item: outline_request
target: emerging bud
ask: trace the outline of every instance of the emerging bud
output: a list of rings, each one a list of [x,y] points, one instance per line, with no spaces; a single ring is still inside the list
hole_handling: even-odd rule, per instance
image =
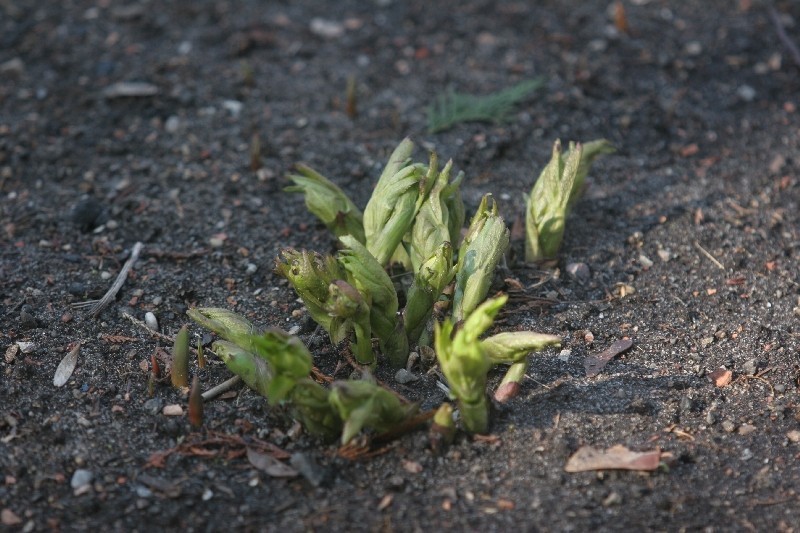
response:
[[[187,327],[183,326],[176,336],[172,353],[173,356],[170,371],[172,385],[176,388],[188,387],[189,344]]]
[[[424,176],[424,166],[417,164],[410,164],[410,156],[415,144],[407,138],[400,143],[391,156],[364,211],[364,227],[366,247],[382,267],[386,266],[395,253],[403,238],[409,230],[420,207],[420,182]]]
[[[444,402],[436,411],[429,433],[429,441],[432,452],[437,455],[442,455],[452,443],[455,437],[456,427],[453,415],[453,408],[450,403]]]
[[[476,308],[467,318],[460,329],[456,330],[453,323],[449,320],[435,326],[435,345],[437,358],[453,395],[457,399],[464,427],[469,433],[485,433],[488,429],[488,417],[489,407],[486,396],[487,374],[493,365],[479,341],[479,336],[492,326],[494,318],[507,300],[506,295],[485,302]]]
[[[296,185],[283,189],[288,192],[299,192],[304,194],[305,202],[309,211],[320,219],[337,238],[344,235],[351,235],[361,242],[365,242],[362,213],[340,188],[323,176],[308,166],[300,164],[296,166],[300,174],[293,174],[288,176]]]
[[[492,201],[492,207],[488,208],[491,196],[486,194],[473,220],[459,252],[453,306],[453,316],[456,321],[463,320],[485,299],[494,278],[495,271],[509,243],[510,233],[503,220],[497,213],[497,206]]]
[[[216,308],[208,307],[206,308],[196,308],[187,310],[187,315],[195,322],[199,325],[215,333],[224,339],[229,340],[233,337],[244,334],[249,334],[254,332],[254,326],[244,316],[223,308]]]
[[[543,334],[530,331],[516,331],[499,333],[482,340],[481,344],[493,364],[505,363],[509,364],[524,361],[528,354],[534,351],[539,351],[549,346],[560,346],[561,338],[555,335]]]
[[[416,411],[416,405],[403,404],[395,394],[381,387],[371,380],[359,380],[355,381],[338,381],[334,383],[329,396],[329,401],[344,422],[341,444],[346,444],[364,428],[368,428],[380,432],[387,431],[404,420]]]
[[[564,232],[566,217],[570,208],[582,192],[586,176],[594,159],[600,155],[612,152],[614,148],[605,140],[592,141],[585,146],[570,142],[569,150],[562,156],[561,142],[557,140],[554,145],[551,159],[535,183],[527,200],[526,213],[526,261],[536,261],[555,257],[560,247]]]

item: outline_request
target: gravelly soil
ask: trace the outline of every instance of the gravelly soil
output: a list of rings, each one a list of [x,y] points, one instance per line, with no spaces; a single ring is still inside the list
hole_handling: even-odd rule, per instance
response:
[[[611,2],[206,2],[0,1],[0,334],[3,350],[23,340],[35,348],[0,362],[0,447],[2,523],[11,530],[258,530],[404,530],[521,528],[535,530],[797,530],[800,495],[798,381],[800,369],[798,248],[798,68],[778,36],[766,1],[624,2],[629,33],[615,27]],[[494,192],[510,225],[523,214],[523,200],[556,140],[609,138],[620,150],[595,164],[589,190],[570,219],[563,251],[555,270],[510,260],[494,287],[513,296],[500,327],[531,328],[563,336],[566,352],[548,351],[537,358],[518,398],[494,413],[491,439],[460,438],[442,458],[431,455],[423,431],[394,440],[373,457],[349,460],[299,432],[287,415],[248,391],[206,404],[205,429],[194,432],[183,417],[164,417],[161,407],[187,400],[164,383],[147,394],[149,356],[169,347],[124,317],[154,312],[165,335],[175,335],[191,305],[230,307],[263,325],[298,326],[307,341],[312,330],[295,296],[271,270],[274,257],[284,245],[333,251],[331,236],[305,212],[301,198],[284,194],[285,174],[298,160],[319,168],[363,206],[391,148],[407,134],[466,172],[465,198],[471,210],[484,192]],[[541,75],[547,87],[524,102],[507,124],[463,124],[434,136],[426,133],[426,106],[446,88],[484,94]],[[584,444],[662,450],[665,466],[654,472],[565,473],[566,459]],[[244,455],[244,444],[280,447],[306,475],[284,480],[254,469]],[[116,300],[95,319],[71,304],[103,296],[137,241],[145,247]],[[378,376],[427,409],[443,400],[434,376],[415,369],[423,378],[407,387],[394,383],[390,371]],[[583,359],[627,336],[635,345],[593,378],[586,378]],[[776,1],[774,8],[789,38],[799,38],[800,4]],[[313,349],[321,371],[346,377],[337,350],[319,342]],[[52,385],[58,362],[82,340],[76,371],[63,388]],[[124,97],[112,92],[117,82],[144,82],[155,94]],[[198,374],[207,389],[230,375],[214,360]],[[350,76],[357,80],[357,118],[345,113],[345,87]],[[566,274],[568,263],[588,264],[591,277],[582,283]],[[708,375],[723,366],[733,372],[731,384],[717,388]],[[252,170],[253,139],[259,139],[261,169]],[[155,456],[180,444],[187,453]]]

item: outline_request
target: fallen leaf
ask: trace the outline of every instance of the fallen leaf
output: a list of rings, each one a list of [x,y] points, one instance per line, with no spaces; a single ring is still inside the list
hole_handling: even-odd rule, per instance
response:
[[[300,474],[295,469],[276,459],[272,455],[261,453],[252,448],[247,448],[247,458],[251,465],[272,477],[285,478],[291,478],[296,477]]]
[[[661,453],[660,449],[643,452],[632,451],[622,445],[616,445],[605,450],[600,450],[590,446],[582,446],[569,458],[564,468],[569,473],[599,470],[627,470],[650,471],[657,469],[660,463]]]
[[[724,387],[730,383],[732,379],[732,371],[723,368],[719,368],[708,375],[709,379],[714,383],[716,387]]]
[[[585,358],[584,363],[586,374],[589,378],[594,377],[599,374],[609,361],[618,355],[630,349],[633,343],[631,339],[623,339],[614,342],[609,348],[599,353],[590,355]]]
[[[22,519],[11,510],[6,508],[0,512],[0,519],[3,525],[8,526],[15,526],[22,523]]]
[[[56,387],[60,387],[67,383],[76,368],[77,360],[81,345],[79,341],[62,360],[57,368],[54,376],[53,383]]]

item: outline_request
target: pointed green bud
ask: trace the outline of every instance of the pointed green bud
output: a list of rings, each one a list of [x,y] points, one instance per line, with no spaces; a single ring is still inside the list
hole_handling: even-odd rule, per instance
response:
[[[353,347],[353,352],[358,362],[367,365],[375,364],[375,357],[372,349],[371,336],[370,307],[360,293],[353,286],[342,280],[337,280],[328,287],[330,295],[328,305],[329,314],[334,317],[348,321],[344,327],[349,329],[348,324],[352,324],[356,337],[356,343]]]
[[[507,295],[486,301],[475,309],[463,323],[461,328],[456,330],[453,323],[449,319],[440,324],[436,324],[434,340],[437,358],[453,395],[457,399],[465,430],[474,433],[485,433],[488,429],[488,417],[489,407],[486,397],[487,376],[492,364],[478,337],[491,327],[495,317],[507,300]]]
[[[364,428],[372,429],[379,432],[387,431],[401,422],[416,411],[416,405],[403,404],[395,394],[381,387],[369,379],[355,381],[334,381],[329,397],[329,401],[344,422],[344,427],[342,435],[342,444],[346,444]]]
[[[470,226],[468,233],[461,246],[457,268],[453,301],[453,316],[456,321],[462,320],[470,314],[486,297],[494,279],[495,271],[509,244],[510,234],[503,220],[497,213],[496,203],[489,207],[490,195],[486,195]]]
[[[439,245],[432,255],[421,265],[408,292],[406,306],[403,312],[404,324],[410,346],[418,342],[426,324],[430,320],[434,305],[444,289],[452,280],[456,271],[452,263],[452,246],[446,241]]]
[[[597,140],[583,145],[570,142],[568,151],[563,156],[560,140],[554,143],[551,159],[535,183],[527,200],[526,211],[526,261],[535,261],[553,258],[557,255],[564,234],[566,217],[571,206],[576,202],[584,187],[584,182],[592,163],[597,157],[614,151],[613,145],[604,140]]]
[[[327,309],[327,301],[329,297],[329,285],[338,279],[344,278],[345,274],[333,256],[323,256],[317,253],[304,250],[299,251],[291,248],[287,248],[281,251],[281,255],[276,261],[276,272],[288,280],[302,300],[312,318],[328,332],[334,345],[339,342],[346,336],[347,331],[342,329],[341,323],[334,323]]]
[[[530,352],[540,351],[549,346],[560,346],[561,340],[559,336],[526,331],[515,331],[498,333],[482,340],[481,344],[492,362],[496,364],[504,363],[509,364],[524,361]]]
[[[600,139],[582,143],[582,152],[578,168],[568,204],[568,211],[572,207],[582,194],[585,188],[585,180],[595,159],[600,156],[613,153],[617,150],[610,142],[604,139]],[[570,142],[568,151],[564,154],[564,158],[568,159],[571,151],[575,149],[577,144]]]
[[[271,404],[284,399],[298,381],[308,376],[312,368],[312,356],[300,339],[276,328],[270,328],[258,335],[247,335],[236,338],[232,341],[241,346],[250,346],[254,354],[267,362],[274,376],[267,387],[267,396]]]
[[[323,176],[306,165],[298,164],[296,167],[299,173],[288,176],[296,185],[284,188],[285,191],[303,193],[308,210],[320,219],[335,236],[352,235],[361,242],[365,242],[362,213],[340,188]]]
[[[187,310],[187,315],[195,322],[199,325],[215,333],[224,339],[229,340],[233,337],[240,335],[253,333],[255,330],[253,324],[243,316],[229,310],[222,308],[196,308]]]
[[[242,378],[245,384],[253,390],[266,397],[269,384],[274,376],[267,362],[234,343],[219,339],[212,344],[212,351],[223,361],[230,371]]]
[[[366,247],[382,267],[387,265],[410,228],[420,206],[420,184],[425,174],[425,166],[417,164],[410,164],[410,156],[414,145],[407,137],[393,152],[364,211],[364,226]]]
[[[302,423],[306,430],[327,440],[331,440],[340,434],[342,427],[342,421],[338,414],[329,401],[329,391],[308,377],[296,383],[291,393],[291,400],[290,409],[293,417]]]
[[[429,175],[426,179],[432,180],[433,186],[422,204],[411,231],[411,238],[409,253],[413,271],[418,271],[422,263],[434,254],[437,248],[444,242],[452,242],[450,226],[451,213],[445,200],[445,196],[455,196],[463,174],[459,175],[453,183],[449,183],[452,166],[452,159],[447,163],[440,173],[435,169],[436,161],[435,154],[432,154],[429,169]],[[463,223],[463,211],[460,220],[454,221],[458,226],[458,231]],[[459,216],[458,212],[453,214]]]
[[[362,295],[366,295],[370,300],[370,322],[374,333],[380,340],[387,340],[394,332],[397,320],[398,300],[393,283],[384,269],[367,249],[351,236],[339,238],[345,248],[339,252],[338,259],[340,263],[349,276],[348,280]]]
[[[453,415],[453,406],[449,403],[443,403],[436,411],[429,433],[429,440],[431,449],[434,454],[441,455],[454,440],[456,432],[456,427]]]

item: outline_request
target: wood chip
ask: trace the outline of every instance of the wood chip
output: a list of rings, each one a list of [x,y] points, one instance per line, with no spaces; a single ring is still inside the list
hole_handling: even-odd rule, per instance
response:
[[[579,472],[599,470],[626,470],[649,471],[657,469],[660,463],[661,455],[660,449],[643,452],[632,451],[622,445],[616,445],[605,450],[597,449],[591,446],[584,446],[577,450],[568,460],[564,468],[565,472]]]
[[[607,349],[599,353],[588,356],[584,361],[584,365],[587,377],[591,378],[599,374],[609,361],[618,355],[626,351],[632,347],[632,340],[628,339],[623,339],[615,342]]]
[[[719,368],[708,375],[708,378],[714,383],[716,387],[724,387],[731,383],[732,377],[732,371],[723,368]]]
[[[415,474],[421,473],[424,470],[421,464],[415,461],[409,460],[404,460],[402,464],[404,469],[405,470],[410,473]]]

